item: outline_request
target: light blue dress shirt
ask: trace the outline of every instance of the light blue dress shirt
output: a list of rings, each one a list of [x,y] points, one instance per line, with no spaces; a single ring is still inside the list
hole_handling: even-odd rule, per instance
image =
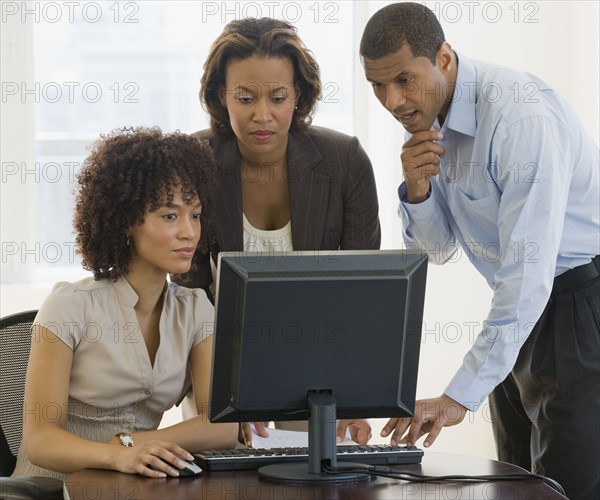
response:
[[[570,269],[590,262],[591,258],[600,253],[600,165],[598,148],[566,101],[541,80],[530,74],[499,66],[471,60],[457,53],[459,59],[457,83],[447,118],[441,131],[444,137],[440,142],[446,149],[438,176],[432,178],[430,198],[420,204],[408,204],[405,183],[399,187],[400,204],[399,209],[406,247],[426,250],[434,263],[447,262],[457,250],[464,252],[493,289],[493,304],[482,329],[444,393],[472,410],[476,410],[496,385],[503,381],[514,365],[519,351],[548,302],[554,277]]]

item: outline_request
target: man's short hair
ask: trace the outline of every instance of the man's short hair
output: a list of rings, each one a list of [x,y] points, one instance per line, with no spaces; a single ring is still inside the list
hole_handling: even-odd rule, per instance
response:
[[[404,44],[408,44],[414,57],[427,57],[435,65],[437,51],[445,40],[444,32],[434,13],[428,8],[420,4],[406,2],[388,5],[374,14],[368,22],[363,33],[360,45],[360,55],[364,58],[375,60],[395,52],[401,49]]]

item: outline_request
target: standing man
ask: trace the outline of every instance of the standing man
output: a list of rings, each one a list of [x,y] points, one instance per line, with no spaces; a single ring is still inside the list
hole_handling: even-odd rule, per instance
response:
[[[571,499],[600,498],[600,171],[598,148],[564,99],[548,85],[530,74],[471,59],[451,48],[433,12],[419,3],[398,3],[383,8],[369,20],[361,41],[360,52],[367,80],[371,83],[376,97],[410,134],[400,154],[405,180],[399,189],[400,213],[406,246],[425,249],[436,264],[453,256],[447,249],[461,247],[494,291],[492,306],[481,331],[442,396],[417,402],[413,419],[391,419],[382,432],[397,442],[403,436],[410,445],[426,434],[424,446],[432,445],[442,428],[460,423],[468,410],[476,411],[489,394],[499,458],[560,481]]]

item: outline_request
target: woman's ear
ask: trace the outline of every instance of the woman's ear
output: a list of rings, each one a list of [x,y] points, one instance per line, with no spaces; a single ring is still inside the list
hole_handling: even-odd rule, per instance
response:
[[[218,95],[221,105],[226,109],[227,109],[227,105],[225,95],[225,88],[223,84],[222,83],[219,87]]]
[[[301,95],[301,90],[299,84],[296,82],[294,86],[295,86],[295,109],[298,109],[298,103],[300,99]]]

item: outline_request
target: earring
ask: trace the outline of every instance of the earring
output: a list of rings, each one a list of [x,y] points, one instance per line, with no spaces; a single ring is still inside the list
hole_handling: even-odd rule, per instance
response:
[[[130,244],[130,238],[128,234],[126,237],[126,244],[129,248]]]

